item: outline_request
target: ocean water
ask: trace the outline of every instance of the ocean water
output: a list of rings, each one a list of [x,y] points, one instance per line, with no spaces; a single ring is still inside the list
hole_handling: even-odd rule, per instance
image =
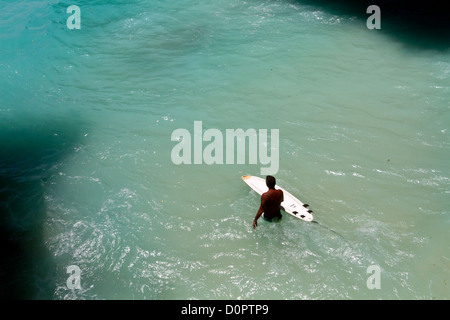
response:
[[[309,1],[276,0],[152,1],[22,1],[0,1],[0,122],[1,296],[31,299],[449,299],[450,262],[449,230],[450,220],[450,50],[440,43],[423,46],[425,36],[397,33],[384,23],[381,30],[368,30],[365,17],[336,11]],[[302,222],[285,214],[282,223],[260,222],[255,231],[250,227],[259,205],[259,196],[242,182],[241,175],[261,175],[262,163],[174,164],[170,154],[177,143],[170,138],[179,127],[194,133],[194,121],[201,121],[205,129],[279,129],[277,183],[311,206],[317,223]],[[67,8],[74,3],[81,9],[81,30],[67,28]],[[79,267],[80,287],[70,287],[68,266]],[[378,267],[379,289],[367,286],[371,266]]]

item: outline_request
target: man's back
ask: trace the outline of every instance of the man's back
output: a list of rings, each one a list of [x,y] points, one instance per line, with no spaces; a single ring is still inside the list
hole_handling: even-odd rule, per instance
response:
[[[283,191],[275,189],[276,179],[272,176],[268,175],[266,178],[266,184],[269,190],[261,195],[261,204],[255,217],[253,223],[253,228],[256,228],[259,217],[264,213],[264,219],[270,221],[274,218],[281,219],[282,216],[280,211],[281,207],[280,206],[284,199],[283,196]]]
[[[261,196],[261,206],[263,210],[265,218],[270,219],[277,217],[281,215],[280,209],[280,205],[283,200],[283,193],[281,190],[269,189],[268,191]]]

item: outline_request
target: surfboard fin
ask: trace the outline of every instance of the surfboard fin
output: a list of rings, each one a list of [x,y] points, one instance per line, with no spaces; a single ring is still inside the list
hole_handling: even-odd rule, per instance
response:
[[[308,208],[309,206],[309,204],[303,204],[303,207]]]
[[[310,213],[314,212],[311,210],[306,211],[309,213]]]

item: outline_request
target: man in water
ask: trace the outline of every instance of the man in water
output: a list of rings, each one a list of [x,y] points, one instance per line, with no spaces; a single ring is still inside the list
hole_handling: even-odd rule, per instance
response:
[[[284,199],[282,190],[275,190],[276,179],[272,176],[268,175],[266,178],[266,184],[269,190],[261,195],[261,204],[253,222],[253,228],[256,228],[259,217],[264,213],[263,218],[267,221],[277,221],[281,220],[282,216],[280,211],[281,207],[280,206]]]

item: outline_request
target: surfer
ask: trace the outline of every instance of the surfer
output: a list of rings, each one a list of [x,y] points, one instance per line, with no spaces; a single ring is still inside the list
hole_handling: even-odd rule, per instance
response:
[[[279,221],[282,217],[280,209],[280,206],[284,199],[283,195],[283,191],[275,189],[276,181],[275,177],[268,175],[266,178],[266,184],[269,190],[261,195],[261,204],[254,219],[253,224],[253,228],[256,228],[257,224],[257,221],[263,213],[263,218],[267,221]]]

